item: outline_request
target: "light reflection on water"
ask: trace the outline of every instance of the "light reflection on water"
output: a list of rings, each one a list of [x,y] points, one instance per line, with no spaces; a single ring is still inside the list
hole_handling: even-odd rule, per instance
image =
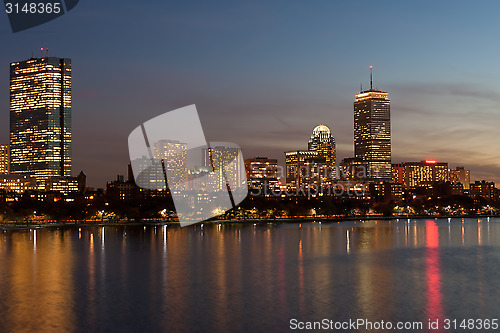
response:
[[[500,266],[500,219],[471,219],[383,220],[334,223],[267,224],[200,224],[184,228],[171,225],[160,226],[98,227],[16,230],[3,231],[0,236],[0,331],[108,331],[184,331],[188,332],[267,331],[288,331],[289,319],[310,320],[344,320],[361,318],[390,321],[424,321],[438,319],[496,318],[500,308],[499,270]]]

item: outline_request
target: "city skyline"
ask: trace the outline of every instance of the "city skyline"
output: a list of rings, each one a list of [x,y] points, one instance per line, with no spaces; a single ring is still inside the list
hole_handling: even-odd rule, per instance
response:
[[[6,0],[0,20],[0,35],[7,51],[0,53],[0,230],[1,309],[0,332],[32,331],[187,332],[385,331],[471,331],[500,329],[500,296],[495,261],[500,255],[500,156],[495,146],[500,120],[500,46],[496,41],[500,2],[367,0],[343,1],[324,0],[104,1],[13,2]]]
[[[479,20],[479,10],[458,2],[452,9],[444,4],[432,4],[433,12],[421,5],[390,2],[374,5],[368,1],[357,4],[334,4],[319,1],[313,9],[305,4],[285,2],[238,4],[225,1],[192,7],[182,4],[161,4],[158,13],[141,11],[138,4],[125,1],[117,11],[108,4],[80,3],[79,9],[41,27],[3,38],[10,48],[0,59],[5,64],[31,56],[31,51],[48,46],[50,54],[71,57],[74,67],[73,120],[80,125],[73,127],[73,171],[85,170],[90,186],[100,187],[118,174],[125,174],[128,161],[126,137],[135,124],[171,109],[195,103],[204,111],[200,113],[208,141],[232,141],[242,146],[244,157],[263,156],[277,159],[284,166],[283,151],[306,148],[303,139],[318,122],[329,126],[336,139],[338,162],[353,155],[352,132],[352,95],[359,90],[359,85],[368,86],[368,66],[374,65],[375,88],[391,92],[393,153],[392,160],[398,162],[431,159],[448,162],[451,167],[463,165],[471,170],[471,181],[485,179],[499,182],[500,161],[492,145],[495,125],[499,121],[500,93],[496,86],[496,58],[500,52],[499,47],[485,41],[494,39],[493,16]],[[8,80],[0,81],[0,102],[5,111],[0,113],[0,142],[8,143]],[[369,31],[376,31],[382,38],[366,38],[360,45],[350,43]],[[105,20],[95,13],[109,13],[112,9],[117,14]],[[8,76],[8,68],[4,65],[0,70],[0,77]],[[130,20],[145,28],[139,31],[129,24]],[[369,20],[376,15],[384,15],[384,20]],[[144,50],[148,50],[148,60],[143,59]],[[50,31],[40,39],[40,31]],[[86,43],[66,42],[85,39]],[[6,17],[3,26],[8,30]]]
[[[71,60],[67,58],[48,57],[48,50],[45,58],[29,58],[31,59],[11,63],[10,80],[10,108],[11,118],[10,145],[0,145],[3,150],[2,155],[10,157],[7,169],[10,173],[33,177],[42,184],[50,177],[71,177],[71,142]],[[370,66],[370,89],[362,90],[355,95],[354,108],[354,157],[347,157],[336,165],[336,147],[335,140],[328,126],[321,124],[315,126],[307,144],[308,150],[285,151],[286,176],[280,179],[295,191],[306,183],[315,183],[319,181],[318,175],[323,175],[320,182],[327,184],[336,179],[344,179],[343,175],[336,175],[336,168],[351,168],[355,165],[363,165],[367,172],[367,180],[376,181],[387,181],[394,180],[394,163],[391,167],[391,145],[390,102],[387,91],[373,89],[372,66]],[[163,140],[155,143],[155,156],[163,154],[177,154],[167,149],[174,143],[185,145],[176,141]],[[296,172],[304,165],[310,165],[312,173],[303,185]],[[396,165],[411,165],[430,161],[436,163],[435,159],[419,162],[405,161]],[[438,163],[446,166],[446,173],[451,174],[464,167],[457,166],[456,170],[448,169],[448,163]],[[178,164],[173,159],[168,165]],[[468,178],[470,182],[470,171],[466,169]],[[462,183],[466,176],[461,174]],[[184,173],[181,168],[175,172]],[[11,146],[15,148],[13,155]]]

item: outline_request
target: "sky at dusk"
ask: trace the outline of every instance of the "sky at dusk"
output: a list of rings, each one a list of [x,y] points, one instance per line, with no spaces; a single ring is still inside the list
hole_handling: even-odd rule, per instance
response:
[[[303,1],[126,1],[81,0],[77,7],[64,16],[36,28],[13,34],[5,13],[0,20],[0,34],[4,47],[0,55],[0,143],[9,141],[9,63],[40,55],[40,47],[47,47],[51,56],[72,58],[73,175],[84,170],[89,186],[103,187],[118,174],[126,174],[128,159],[127,137],[133,129],[149,119],[168,111],[196,103],[207,141],[229,141],[242,146],[244,157],[265,156],[279,159],[283,164],[285,150],[307,149],[307,141],[314,127],[322,122],[331,128],[337,144],[337,161],[353,155],[353,100],[362,83],[365,89],[369,84],[369,66],[374,65],[374,88],[388,91],[391,102],[392,142],[393,162],[418,161],[428,158],[448,162],[451,169],[460,164],[471,170],[471,180],[487,179],[500,183],[500,155],[498,150],[500,135],[500,44],[498,40],[500,3],[496,1]]]

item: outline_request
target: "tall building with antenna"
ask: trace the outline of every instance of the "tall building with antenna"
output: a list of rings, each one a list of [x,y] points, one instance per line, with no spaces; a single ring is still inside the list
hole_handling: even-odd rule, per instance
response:
[[[71,176],[72,160],[71,91],[71,60],[67,58],[48,57],[48,53],[45,57],[10,63],[10,173],[15,174],[21,174],[35,177],[37,181],[42,182],[52,176]]]
[[[387,92],[373,89],[373,83],[372,66],[370,66],[370,89],[362,91],[355,96],[354,107],[354,146],[355,158],[359,159],[366,170],[368,180],[377,181],[389,181],[391,178],[391,138],[390,115],[390,102]]]

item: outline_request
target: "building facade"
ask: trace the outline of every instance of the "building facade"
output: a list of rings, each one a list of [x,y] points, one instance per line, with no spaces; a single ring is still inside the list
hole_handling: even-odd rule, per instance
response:
[[[367,169],[367,176],[369,180],[378,181],[387,181],[391,180],[391,136],[390,113],[390,101],[388,97],[388,93],[380,90],[373,90],[372,85],[369,90],[362,91],[356,95],[354,103],[354,148],[355,158],[360,158]]]
[[[445,182],[449,181],[449,176],[448,163],[442,162],[438,162],[434,160],[424,160],[426,161],[414,162],[404,162],[404,184],[406,188],[413,188],[425,186],[431,186],[435,182]]]
[[[278,176],[278,163],[277,159],[270,159],[266,157],[257,157],[249,159],[245,159],[245,167],[249,189],[251,190],[258,191],[264,195],[268,194],[269,195],[273,193],[271,192],[280,190]]]
[[[14,192],[20,194],[24,193],[25,191],[34,190],[36,189],[36,182],[35,178],[27,176],[19,175],[15,175],[9,174],[11,175],[0,175],[0,190],[4,190],[6,192]]]
[[[392,163],[391,166],[392,178],[392,182],[396,184],[404,184],[405,176],[405,163]]]
[[[366,168],[363,162],[360,158],[355,158],[352,157],[348,158],[344,158],[341,162],[340,169],[341,173],[340,178],[344,180],[358,180],[362,181],[366,179],[367,175],[366,172]]]
[[[474,181],[476,182],[470,184],[470,196],[476,200],[483,198],[487,200],[493,200],[495,196],[495,183],[493,182],[488,182],[484,180],[482,181]]]
[[[470,189],[470,170],[466,170],[464,167],[458,166],[457,166],[455,170],[450,170],[450,179],[451,183],[456,184],[458,183],[463,185],[463,189],[468,190]]]
[[[321,184],[321,176],[320,166],[326,162],[324,158],[319,156],[318,151],[293,151],[285,153],[286,171],[286,180],[287,190],[294,192],[311,188],[317,189]]]
[[[139,188],[137,186],[132,180],[125,181],[123,175],[118,175],[116,180],[107,183],[106,188],[106,194],[108,198],[112,201],[128,201],[137,200]]]
[[[56,176],[50,177],[45,181],[45,185],[44,190],[49,191],[58,192],[67,195],[71,193],[79,193],[83,194],[85,190],[86,186],[86,175],[81,171],[79,175],[75,177],[66,177]]]
[[[5,144],[1,144],[0,147],[0,175],[9,174],[9,146]]]
[[[38,182],[43,181],[52,176],[59,176],[66,177],[71,175],[72,160],[71,93],[71,60],[66,58],[45,57],[47,58],[34,58],[24,61],[10,63],[10,174],[20,174],[35,177]]]
[[[317,151],[319,157],[324,158],[325,162],[321,167],[323,181],[326,182],[334,180],[336,177],[336,150],[335,141],[333,136],[330,130],[326,125],[320,124],[314,128],[311,136],[308,143],[308,151]]]
[[[161,161],[161,168],[160,172],[156,172],[156,176],[152,176],[151,180],[157,180],[159,174],[160,176],[162,170],[164,173],[164,179],[166,179],[167,187],[170,187],[171,190],[175,188],[179,190],[183,190],[188,179],[187,166],[187,145],[188,144],[173,140],[160,140],[154,143],[154,155],[155,159]]]
[[[246,176],[240,148],[239,147],[217,146],[207,148],[202,148],[202,162],[204,167],[206,167],[208,172],[212,172],[216,177],[211,177],[215,182],[215,191],[227,191],[227,185],[231,185],[230,187],[235,189],[246,185]]]

